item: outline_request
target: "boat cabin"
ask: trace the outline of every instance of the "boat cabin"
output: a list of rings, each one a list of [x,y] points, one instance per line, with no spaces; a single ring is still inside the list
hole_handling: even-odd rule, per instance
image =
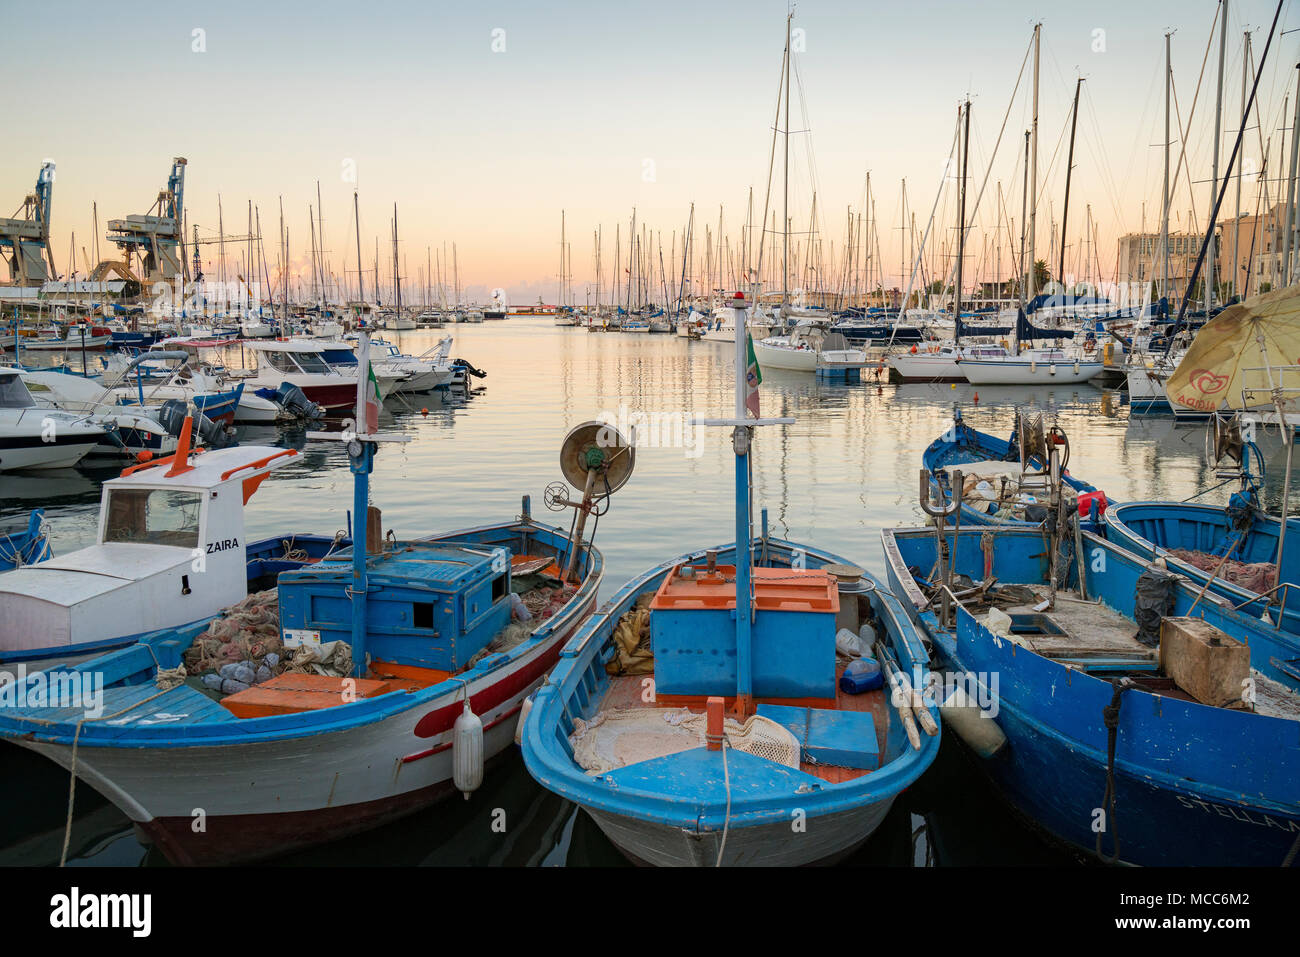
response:
[[[96,545],[5,574],[0,581],[0,618],[10,639],[10,650],[77,645],[113,639],[202,620],[243,599],[247,594],[244,505],[269,472],[290,462],[296,451],[252,446],[209,451],[176,461],[174,456],[133,466],[103,485]]]

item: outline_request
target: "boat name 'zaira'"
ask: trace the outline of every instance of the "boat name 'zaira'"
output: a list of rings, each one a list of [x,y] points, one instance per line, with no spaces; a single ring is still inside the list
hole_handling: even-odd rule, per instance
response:
[[[237,547],[239,543],[237,539],[230,539],[226,540],[211,542],[207,543],[206,553],[211,554]]]

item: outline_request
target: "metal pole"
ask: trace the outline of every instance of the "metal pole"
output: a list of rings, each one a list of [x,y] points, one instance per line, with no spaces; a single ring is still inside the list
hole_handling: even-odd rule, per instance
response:
[[[751,541],[750,526],[749,452],[754,430],[747,426],[736,425],[733,435],[735,458],[736,614],[737,670],[737,707],[742,716],[748,714],[752,693]],[[738,423],[746,419],[747,365],[747,304],[743,300],[735,309],[735,419]]]
[[[1287,189],[1282,265],[1282,287],[1291,285],[1292,268],[1291,263],[1293,239],[1297,161],[1298,147],[1300,143],[1300,110],[1300,64],[1297,64],[1297,87],[1292,135],[1292,144]]]
[[[1222,99],[1224,64],[1227,34],[1228,0],[1221,0],[1220,11],[1221,21],[1215,116],[1211,189],[1211,210],[1214,210],[1214,201],[1218,190],[1220,143],[1222,135]],[[1205,307],[1207,317],[1213,305],[1215,289],[1215,225],[1212,220],[1207,253]]]

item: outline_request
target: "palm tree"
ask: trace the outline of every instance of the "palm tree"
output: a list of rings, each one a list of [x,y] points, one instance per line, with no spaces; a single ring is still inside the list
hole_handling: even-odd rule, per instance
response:
[[[1052,277],[1046,260],[1038,259],[1034,265],[1034,284],[1035,288],[1038,292],[1042,292],[1050,281]]]

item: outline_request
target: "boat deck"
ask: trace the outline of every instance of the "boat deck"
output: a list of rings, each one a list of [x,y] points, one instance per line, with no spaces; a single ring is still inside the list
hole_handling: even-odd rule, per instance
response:
[[[1161,684],[1149,690],[1163,695],[1189,701],[1196,700],[1153,671],[1158,662],[1158,650],[1141,644],[1135,637],[1136,626],[1132,621],[1106,606],[1059,590],[1053,609],[1040,613],[1027,603],[1006,608],[1007,613],[1014,616],[1041,616],[1058,629],[1060,633],[1038,632],[1014,635],[1016,642],[1045,657],[1060,661],[1068,667],[1096,671],[1150,670],[1152,680]],[[1255,713],[1292,720],[1300,717],[1300,696],[1281,683],[1252,668],[1256,696]],[[1044,585],[1035,585],[1030,590],[1045,600],[1050,590]]]
[[[755,704],[798,705],[837,711],[871,713],[874,722],[879,755],[886,755],[891,718],[887,687],[855,695],[846,693],[838,687],[838,679],[848,661],[840,659],[836,666],[837,692],[833,705],[829,699],[803,699],[755,698]],[[609,688],[594,717],[606,712],[629,709],[677,708],[685,706],[696,712],[703,712],[703,699],[657,698],[651,702],[643,701],[644,681],[652,675],[631,675],[611,678]],[[831,783],[838,783],[859,778],[871,771],[803,761],[799,770]]]

